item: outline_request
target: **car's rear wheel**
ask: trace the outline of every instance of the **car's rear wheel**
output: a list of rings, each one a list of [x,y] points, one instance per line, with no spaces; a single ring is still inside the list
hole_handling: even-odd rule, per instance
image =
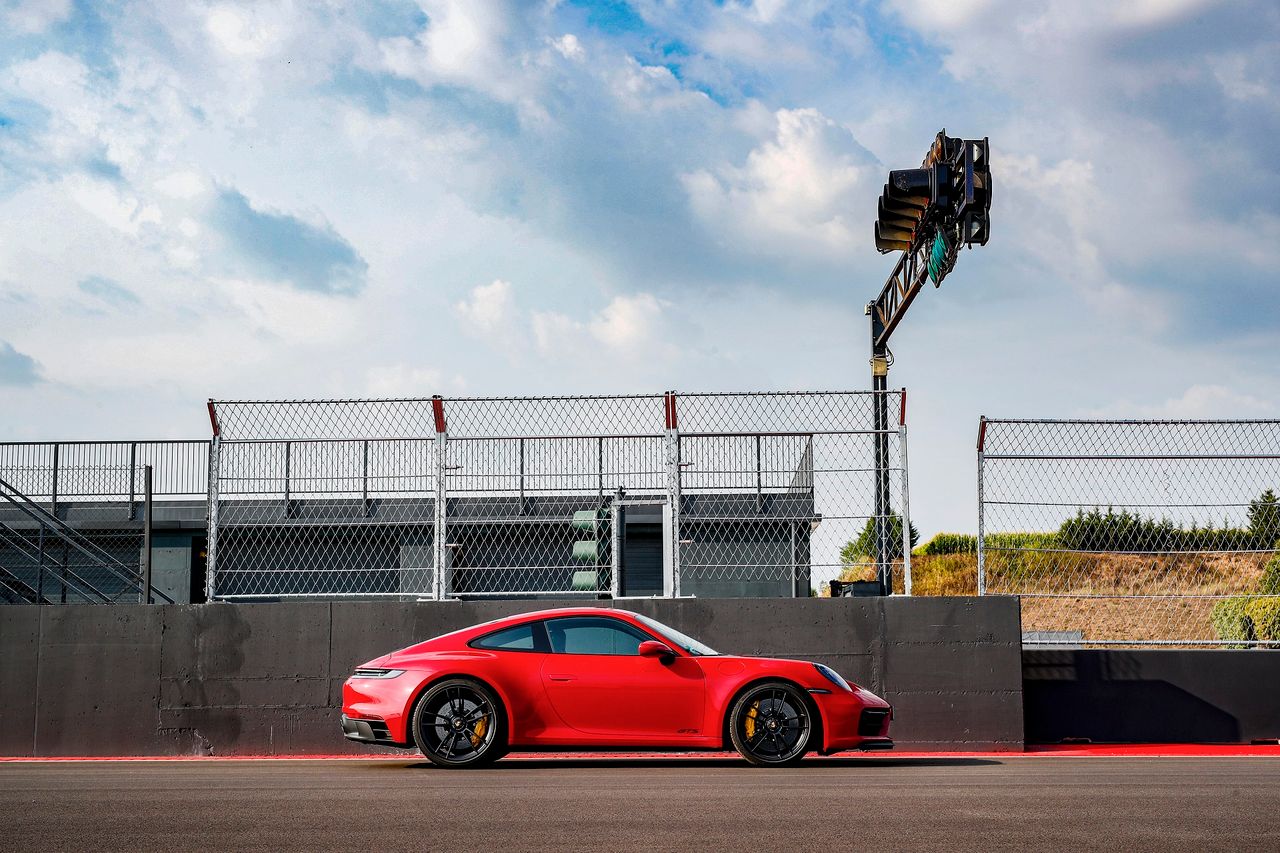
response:
[[[498,698],[485,686],[469,679],[453,678],[432,685],[417,704],[413,719],[413,732],[416,744],[427,759],[440,767],[455,768],[482,766],[498,759],[505,750],[505,727]]]
[[[800,761],[809,748],[813,730],[812,716],[807,700],[797,688],[786,682],[767,682],[752,687],[735,702],[730,713],[729,729],[733,745],[748,762],[760,766],[783,766]]]

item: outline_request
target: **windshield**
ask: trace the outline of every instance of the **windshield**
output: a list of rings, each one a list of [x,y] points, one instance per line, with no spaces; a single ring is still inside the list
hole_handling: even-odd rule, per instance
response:
[[[632,613],[636,618],[646,625],[674,642],[693,656],[718,656],[720,653],[695,639],[653,619],[637,613]]]

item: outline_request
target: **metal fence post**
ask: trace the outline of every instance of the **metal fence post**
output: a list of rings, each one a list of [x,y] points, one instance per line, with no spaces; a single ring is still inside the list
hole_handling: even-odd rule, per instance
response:
[[[131,522],[135,517],[136,513],[136,458],[137,442],[130,442],[129,469],[128,477],[129,481],[129,493],[128,518]]]
[[[978,512],[977,535],[977,590],[979,596],[986,594],[984,517],[985,513],[984,500],[984,449],[987,420],[983,415],[980,419],[979,433],[977,445],[977,504]]]
[[[205,595],[206,601],[213,601],[215,596],[219,529],[219,489],[221,441],[216,429],[209,448],[206,525],[207,536],[206,545],[206,562]]]
[[[677,397],[675,391],[668,391],[665,396],[665,425],[664,440],[667,496],[670,507],[671,529],[670,541],[672,574],[671,596],[678,599],[681,595],[681,539],[682,535],[681,514],[681,451],[676,408]]]
[[[624,529],[625,522],[624,491],[619,485],[614,495],[611,517],[611,568],[610,589],[611,597],[615,599],[622,597],[622,575],[624,570]]]
[[[152,604],[152,546],[153,524],[153,469],[152,465],[145,465],[144,470],[144,506],[142,568],[142,585],[141,594],[142,604]]]
[[[901,465],[902,538],[904,593],[907,597],[912,595],[912,582],[911,561],[912,557],[911,522],[909,503],[909,485],[907,442],[907,430],[905,419],[906,391],[902,391],[902,410],[899,429],[899,445]]]
[[[59,484],[59,468],[60,446],[57,442],[53,444],[52,462],[51,503],[50,513],[56,518],[57,516],[57,511]]]
[[[445,418],[442,398],[438,395],[431,398],[436,431],[434,450],[435,473],[436,481],[433,524],[433,555],[434,565],[432,597],[437,601],[446,599],[450,592],[449,564],[450,560],[447,538],[447,423]]]

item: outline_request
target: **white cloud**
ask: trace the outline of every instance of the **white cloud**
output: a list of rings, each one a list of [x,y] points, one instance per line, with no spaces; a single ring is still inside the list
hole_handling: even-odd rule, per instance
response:
[[[72,8],[71,0],[6,0],[0,7],[0,14],[8,28],[16,32],[28,34],[42,33],[53,24],[63,21],[70,15]]]
[[[709,228],[735,230],[749,242],[743,245],[749,250],[765,247],[783,253],[812,251],[815,245],[828,251],[847,252],[855,241],[854,228],[866,231],[866,201],[874,198],[881,171],[875,160],[846,129],[816,109],[777,110],[774,134],[751,151],[742,167],[725,164],[712,171],[704,170],[684,175],[684,184],[692,208]]]
[[[545,358],[554,359],[605,358],[611,363],[618,358],[641,357],[661,361],[674,357],[678,349],[664,328],[664,310],[670,306],[648,293],[616,296],[600,310],[583,320],[555,311],[534,311],[530,318],[536,350]]]
[[[175,171],[156,181],[154,185],[156,190],[169,197],[177,199],[191,199],[209,190],[209,184],[199,173],[192,171]]]
[[[1264,418],[1280,416],[1280,407],[1274,402],[1218,384],[1197,384],[1189,387],[1180,395],[1155,403],[1142,403],[1125,400],[1092,411],[1089,417],[1112,418],[1191,419]]]
[[[470,298],[456,303],[454,307],[459,317],[473,332],[485,337],[505,337],[511,334],[517,322],[515,304],[511,284],[502,280],[496,280],[487,285],[479,285],[471,291]]]
[[[516,8],[505,2],[473,2],[469,0],[421,0],[420,4],[428,20],[422,31],[412,37],[397,36],[383,40],[380,45],[382,66],[388,72],[429,85],[445,82],[462,83],[510,100],[525,87],[519,73],[522,52],[510,39],[513,29],[519,27],[519,16]]]
[[[264,19],[261,10],[267,7],[219,5],[209,10],[205,23],[206,29],[218,47],[235,57],[257,58],[267,54],[281,39],[281,32],[274,22]]]
[[[450,375],[439,369],[398,363],[370,368],[367,372],[365,382],[368,394],[377,397],[420,397],[444,393],[456,393],[466,390],[466,380],[459,374]]]
[[[585,56],[585,51],[576,35],[571,33],[567,33],[556,39],[552,40],[553,47],[564,57],[571,60],[582,60]]]
[[[111,227],[123,233],[136,236],[145,225],[163,222],[161,211],[155,204],[147,204],[132,196],[123,193],[109,183],[80,176],[70,176],[62,182],[63,190],[80,206]]]

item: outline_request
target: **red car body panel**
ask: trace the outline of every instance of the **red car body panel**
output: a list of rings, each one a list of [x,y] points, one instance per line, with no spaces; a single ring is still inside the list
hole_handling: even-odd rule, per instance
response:
[[[429,685],[444,678],[462,676],[481,680],[499,695],[508,719],[508,744],[513,748],[729,748],[725,725],[732,701],[748,684],[782,678],[807,691],[821,719],[823,754],[858,748],[888,748],[889,712],[875,733],[858,734],[863,709],[892,710],[881,698],[851,683],[848,691],[828,680],[811,662],[723,655],[695,656],[627,611],[602,608],[570,608],[521,614],[460,630],[385,655],[359,667],[404,670],[394,678],[349,677],[343,688],[343,714],[348,720],[385,722],[386,735],[376,742],[408,747],[413,745],[409,727],[415,701]],[[506,627],[561,617],[614,618],[669,646],[676,656],[668,661],[633,655],[572,654],[471,648],[468,643]]]

